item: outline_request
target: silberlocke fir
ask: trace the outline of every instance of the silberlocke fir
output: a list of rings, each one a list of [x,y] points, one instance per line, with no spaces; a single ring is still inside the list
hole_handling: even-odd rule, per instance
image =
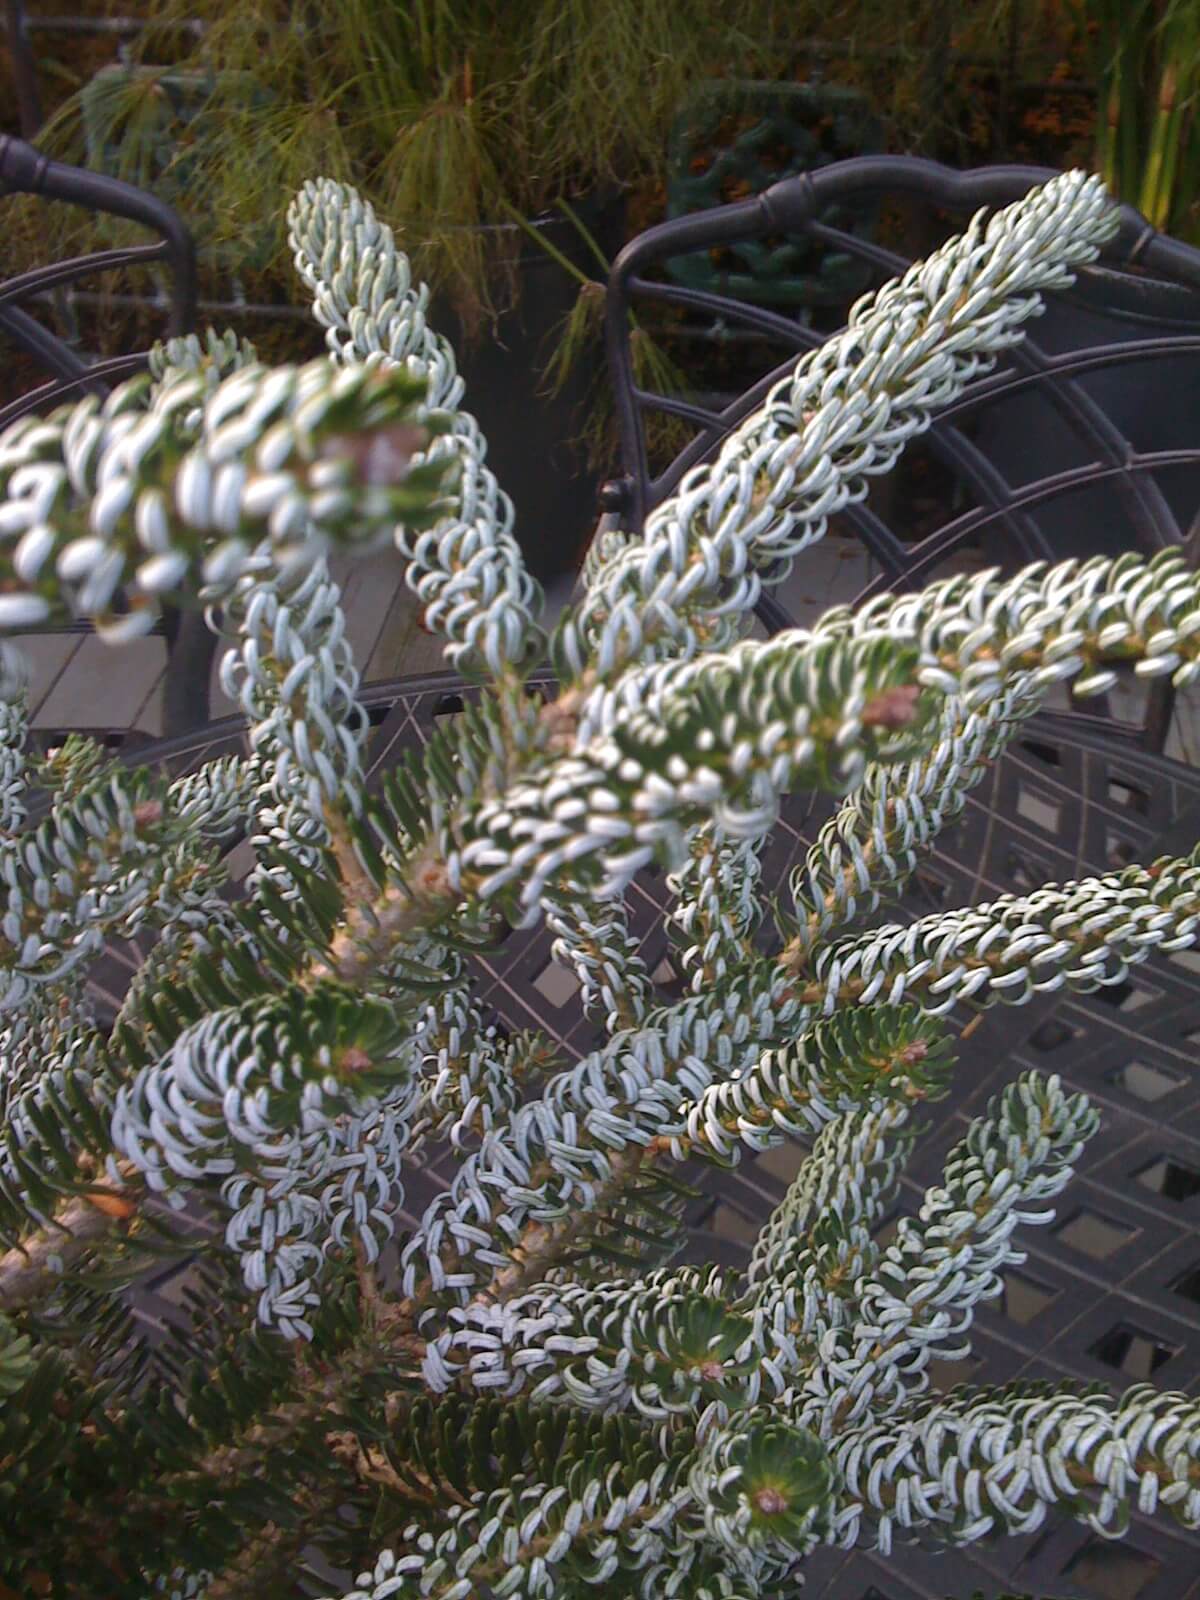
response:
[[[28,754],[21,645],[4,644],[0,690],[0,1097],[0,1501],[0,1595],[270,1597],[340,1587],[365,1597],[775,1597],[794,1593],[817,1546],[973,1540],[1068,1515],[1116,1537],[1135,1508],[1200,1526],[1200,1405],[1182,1394],[1047,1384],[931,1392],[929,1363],[967,1351],[975,1304],[1000,1293],[1021,1225],[1046,1223],[1098,1120],[1056,1077],[1026,1073],[977,1117],[919,1210],[884,1248],[876,1239],[923,1116],[956,1066],[944,1014],[1118,981],[1147,954],[1191,945],[1200,926],[1200,853],[859,932],[854,923],[899,892],[929,843],[1055,684],[1100,693],[1122,666],[1188,686],[1200,670],[1200,581],[1177,551],[954,577],[757,642],[746,637],[750,609],[970,378],[987,368],[1111,233],[1113,212],[1097,182],[1072,172],[968,230],[854,309],[847,330],[812,353],[634,535],[604,531],[587,557],[584,590],[548,636],[456,365],[390,232],[349,188],[309,183],[290,209],[291,245],[331,353],[303,367],[268,369],[234,335],[172,342],[142,378],[0,436],[0,622],[9,633],[77,614],[115,644],[147,630],[163,601],[201,605],[228,643],[222,682],[247,718],[249,752],[178,778],[119,765],[78,737],[41,759]],[[366,717],[328,554],[394,545],[446,660],[482,689],[426,750],[365,792]],[[684,1161],[724,1166],[797,1135],[816,1142],[740,1274],[670,1263],[681,1232]],[[471,952],[544,918],[604,1042],[576,1061],[538,1032],[506,1036],[471,993]],[[195,1266],[191,1332],[151,1351],[134,1336],[123,1291],[149,1265],[196,1242],[179,1211],[199,1203],[224,1229]],[[760,885],[760,853],[785,792],[807,787],[843,797],[778,905]],[[623,893],[650,863],[666,867],[682,996],[664,1004],[627,923]],[[109,940],[136,934],[150,952],[108,1030],[91,1014],[87,974]],[[405,1176],[436,1141],[458,1152],[458,1172],[409,1233],[396,1233]],[[223,880],[222,849],[244,831],[254,861],[235,894]],[[525,692],[529,672],[549,659],[558,687],[548,704]]]

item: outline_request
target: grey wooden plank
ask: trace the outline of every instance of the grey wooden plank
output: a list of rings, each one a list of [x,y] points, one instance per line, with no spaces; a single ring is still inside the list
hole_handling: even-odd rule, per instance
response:
[[[166,674],[165,668],[150,690],[145,700],[134,716],[133,726],[156,737],[161,737],[163,733],[163,710]]]
[[[404,588],[396,594],[379,634],[376,645],[362,673],[364,681],[377,681],[403,675],[441,670],[445,665],[443,657],[443,640],[424,631],[418,620],[419,609],[415,598]]]
[[[29,664],[31,675],[29,690],[29,704],[31,717],[36,716],[38,709],[54,687],[59,677],[83,642],[81,636],[59,633],[24,635],[13,642]]]
[[[160,638],[142,638],[120,646],[109,645],[94,637],[81,639],[78,648],[33,717],[33,726],[75,729],[131,727],[164,670],[166,658],[165,641]]]
[[[404,574],[406,563],[394,547],[349,565],[342,587],[342,602],[347,624],[347,634],[357,667],[364,680],[368,677],[367,664],[372,660],[389,615],[398,599],[408,595]]]

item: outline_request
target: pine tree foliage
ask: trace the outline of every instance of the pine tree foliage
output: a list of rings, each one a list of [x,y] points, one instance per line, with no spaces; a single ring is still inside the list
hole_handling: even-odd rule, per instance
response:
[[[179,778],[121,765],[78,737],[40,760],[29,754],[19,640],[0,651],[0,1594],[130,1600],[351,1593],[359,1600],[793,1595],[819,1546],[973,1540],[1067,1516],[1118,1537],[1135,1509],[1200,1528],[1200,1405],[1187,1395],[1060,1384],[931,1391],[930,1363],[968,1350],[976,1306],[998,1294],[1026,1227],[1046,1224],[1098,1121],[1054,1076],[1026,1073],[974,1119],[919,1208],[885,1248],[878,1238],[913,1143],[958,1065],[945,1014],[1119,982],[1149,954],[1193,945],[1200,927],[1200,852],[863,931],[855,921],[893,898],[981,775],[1057,683],[1099,694],[1121,663],[1186,688],[1200,673],[1200,581],[1177,550],[953,578],[756,643],[744,628],[755,599],[900,452],[1107,238],[1113,214],[1096,181],[1068,173],[967,231],[853,310],[848,329],[802,362],[635,536],[605,533],[587,558],[584,593],[548,638],[452,355],[390,231],[352,191],[328,180],[308,185],[290,210],[291,243],[331,353],[303,368],[267,369],[232,335],[177,341],[155,354],[148,376],[0,437],[0,625],[11,633],[61,614],[88,615],[114,643],[144,630],[163,601],[199,605],[228,643],[223,681],[246,715],[249,752]],[[479,698],[368,793],[358,678],[326,556],[392,542],[450,662],[476,678]],[[504,1035],[471,991],[471,953],[543,917],[603,1041],[576,1061],[544,1035]],[[708,1170],[799,1137],[813,1146],[740,1272],[673,1262],[684,1201]],[[786,792],[807,786],[841,798],[780,906],[763,892],[760,854]],[[678,998],[663,1002],[632,932],[625,891],[651,863],[666,870]],[[184,1323],[152,1346],[129,1316],[127,1286],[164,1262],[185,1268]],[[110,1028],[90,1012],[87,976],[109,939],[137,934],[150,951]],[[458,1153],[458,1171],[411,1227],[399,1228],[405,1175],[437,1139]],[[241,836],[254,860],[237,894],[224,882],[221,851]],[[547,651],[560,681],[549,703],[525,691]]]

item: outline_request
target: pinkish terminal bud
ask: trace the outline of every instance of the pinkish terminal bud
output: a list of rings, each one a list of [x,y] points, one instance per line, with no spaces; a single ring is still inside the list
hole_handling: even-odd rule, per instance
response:
[[[163,808],[161,802],[155,800],[140,802],[134,809],[133,814],[135,825],[140,827],[152,824],[161,820],[163,815]]]
[[[372,485],[400,484],[407,477],[414,456],[428,446],[430,435],[424,428],[405,423],[398,423],[363,436],[341,435],[328,439],[320,453],[323,459],[344,459],[353,462],[359,481]]]
[[[719,1360],[709,1359],[701,1363],[698,1370],[702,1378],[708,1381],[720,1381],[724,1376],[724,1366]]]
[[[450,893],[450,879],[448,869],[443,862],[427,858],[419,864],[413,874],[413,886],[419,893],[432,899],[441,899]]]
[[[892,687],[864,707],[861,719],[863,726],[876,726],[891,730],[898,729],[909,725],[915,720],[917,713],[917,703],[921,692],[919,684]]]
[[[752,1497],[756,1509],[764,1515],[773,1516],[788,1510],[788,1500],[778,1488],[768,1486],[757,1490]]]

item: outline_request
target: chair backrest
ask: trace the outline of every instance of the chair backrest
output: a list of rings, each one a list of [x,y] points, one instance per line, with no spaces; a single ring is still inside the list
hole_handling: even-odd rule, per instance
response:
[[[920,448],[927,482],[894,473],[840,519],[851,584],[827,547],[804,552],[781,594],[790,602],[832,573],[833,598],[918,585],[972,546],[1008,566],[1095,547],[1154,549],[1181,539],[1200,506],[1200,253],[1161,237],[1128,209],[1103,267],[1082,273],[1071,295],[1057,296],[1022,344],[941,414]],[[1200,1066],[1200,978],[1194,952],[1159,953],[1088,993],[1042,992],[1028,1006],[953,1013],[973,1034],[947,1097],[918,1144],[901,1185],[898,1214],[916,1216],[927,1186],[941,1183],[946,1153],[993,1094],[1028,1069],[1058,1073],[1102,1111],[1102,1131],[1062,1199],[1055,1224],[1022,1235],[1028,1266],[1005,1273],[1003,1296],[976,1307],[970,1363],[934,1363],[933,1386],[1066,1378],[1118,1388],[1154,1374],[1158,1387],[1194,1391],[1200,1372],[1195,1320],[1200,1294]],[[1021,167],[958,174],[924,161],[884,158],[846,162],[784,183],[753,199],[661,225],[634,240],[614,263],[607,310],[609,355],[621,430],[624,476],[608,486],[609,512],[634,534],[692,466],[706,461],[791,364],[828,335],[779,312],[651,278],[668,258],[733,239],[804,232],[872,260],[881,278],[905,269],[905,255],[840,233],[820,220],[827,201],[870,189],[953,213],[1009,202],[1052,173]],[[1200,766],[1162,758],[1171,700],[1161,695],[1138,728],[1075,712],[1038,714],[966,797],[963,809],[935,842],[886,920],[902,921],[1048,883],[1071,882],[1192,847],[1200,824]],[[1050,1521],[1034,1535],[945,1550],[819,1550],[804,1565],[810,1587],[826,1600],[919,1600],[1004,1592],[1191,1600],[1200,1566],[1196,1533],[1136,1515],[1129,1539],[1115,1546],[1071,1520]],[[760,329],[763,371],[734,395],[688,399],[650,394],[633,380],[628,312],[654,298],[686,312],[711,352],[713,322]],[[742,1263],[753,1235],[795,1174],[799,1156],[788,1148],[739,1165],[689,1213],[688,1260]],[[784,887],[837,804],[801,792],[788,798],[763,856],[763,884]],[[692,423],[697,437],[658,472],[647,466],[645,419],[656,409]],[[759,620],[772,629],[792,622],[787,606],[769,594]]]
[[[1050,296],[1046,314],[992,373],[976,378],[904,457],[897,475],[877,481],[867,499],[841,513],[839,527],[859,538],[866,558],[863,594],[921,586],[969,550],[1010,569],[1037,559],[1180,544],[1196,526],[1200,489],[1200,252],[1157,233],[1133,208],[1122,207],[1118,234],[1097,266],[1082,270],[1072,291]],[[633,532],[693,466],[711,458],[729,432],[759,405],[772,385],[828,335],[804,317],[666,280],[666,263],[688,252],[710,252],[731,242],[799,235],[871,265],[877,283],[902,271],[965,213],[1013,201],[1055,173],[1035,167],[1007,166],[960,172],[917,158],[864,156],[783,181],[756,197],[654,226],[624,247],[611,271],[606,316],[607,351],[620,437],[622,473],[601,491],[601,504]],[[714,323],[758,334],[758,371],[740,372],[741,392],[683,396],[652,393],[634,378],[630,311],[653,302],[665,305],[693,336],[702,326],[709,351]],[[911,254],[829,224],[829,216],[861,196],[876,196],[911,233],[915,213],[935,225]],[[666,466],[654,472],[647,458],[647,420],[656,411],[689,424],[696,435]],[[1170,712],[1169,691],[1158,691],[1137,735],[1161,749]],[[770,589],[757,610],[771,631],[795,619]]]
[[[89,210],[141,224],[158,236],[155,242],[93,252],[26,271],[0,283],[0,332],[33,358],[51,375],[48,382],[0,407],[0,429],[24,414],[85,393],[107,394],[116,382],[145,367],[146,355],[141,352],[90,360],[25,308],[50,291],[62,289],[92,275],[115,268],[163,262],[170,282],[164,332],[169,338],[193,329],[196,306],[195,248],[190,233],[177,212],[156,197],[122,181],[52,160],[21,139],[0,135],[0,194],[26,193],[79,205]]]
[[[1194,1308],[1200,1295],[1200,1058],[1200,982],[1188,951],[1154,952],[1122,981],[1086,994],[1061,990],[1038,994],[1024,1007],[998,1006],[976,1019],[947,1097],[915,1146],[896,1201],[896,1212],[915,1217],[927,1186],[941,1182],[947,1152],[989,1100],[1023,1071],[1057,1072],[1099,1106],[1104,1125],[1059,1202],[1056,1226],[1023,1229],[1018,1242],[1028,1260],[1005,1272],[1004,1295],[976,1305],[972,1363],[934,1362],[930,1372],[936,1387],[1064,1376],[1124,1388],[1158,1365],[1157,1386],[1194,1392],[1200,1375]],[[991,898],[1018,877],[1027,884],[1084,877],[1122,859],[1150,860],[1194,843],[1200,806],[1200,773],[1153,755],[1123,753],[1075,726],[1065,737],[1051,718],[1038,716],[969,799],[961,819],[930,855],[905,902],[904,917]],[[1194,1600],[1200,1536],[1162,1516],[1136,1520],[1127,1542],[1104,1546],[1078,1521],[1051,1522],[1034,1537],[1008,1538],[930,1554],[905,1544],[887,1556],[865,1550],[818,1549],[805,1565],[811,1592],[829,1600],[921,1600],[1031,1592],[1080,1600]],[[507,1036],[535,1027],[559,1043],[571,1060],[605,1042],[607,1030],[581,1006],[573,981],[552,963],[553,931],[542,921],[467,959],[476,993],[488,1016]],[[701,1192],[687,1207],[684,1261],[745,1268],[751,1239],[784,1197],[801,1161],[802,1143],[791,1141],[718,1173],[698,1163],[681,1174]],[[480,687],[441,673],[370,685],[360,698],[377,730],[364,760],[368,788],[374,791],[402,757],[420,753],[439,725],[479,697]],[[685,987],[665,916],[672,898],[660,868],[640,873],[626,902],[630,928],[662,1004],[677,1002]],[[232,716],[181,738],[120,755],[123,763],[160,766],[174,778],[246,748],[246,721]],[[763,887],[781,894],[814,835],[805,795],[788,796],[763,857]],[[430,1141],[406,1176],[402,1226],[411,1227],[458,1172],[461,1156],[443,1141]],[[89,972],[89,997],[104,1023],[116,1015],[142,953],[113,940]],[[158,1274],[135,1287],[131,1304],[152,1325],[172,1321],[171,1298]],[[526,688],[551,692],[552,677],[540,668]],[[955,1031],[968,1021],[965,1006],[948,1020]],[[246,869],[231,859],[231,883]]]

